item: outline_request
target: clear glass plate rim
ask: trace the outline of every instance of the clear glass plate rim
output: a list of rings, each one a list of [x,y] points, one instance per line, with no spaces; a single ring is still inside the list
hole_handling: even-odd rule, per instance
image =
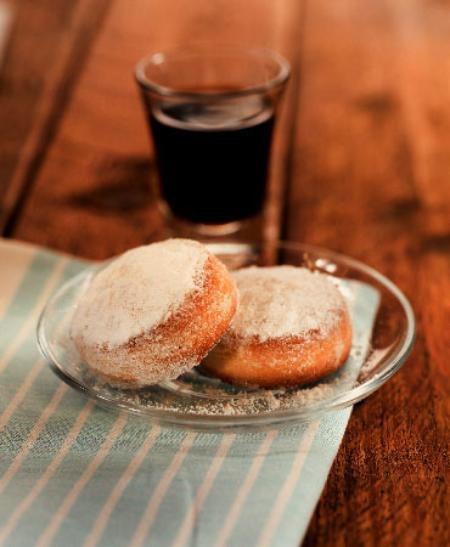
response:
[[[385,370],[364,383],[336,396],[314,403],[305,408],[297,408],[282,410],[275,410],[258,414],[225,415],[189,414],[182,415],[173,411],[151,408],[143,410],[109,399],[81,383],[69,373],[53,354],[47,342],[44,330],[44,324],[47,311],[62,292],[88,278],[102,263],[94,263],[67,281],[51,295],[40,315],[37,326],[37,340],[39,349],[55,373],[70,386],[86,396],[94,399],[104,406],[122,410],[136,415],[149,417],[170,425],[184,425],[198,427],[210,425],[227,426],[239,426],[273,424],[280,422],[302,421],[311,420],[330,411],[343,409],[360,401],[378,389],[399,370],[407,358],[413,346],[416,332],[416,323],[412,307],[405,295],[391,280],[370,266],[356,259],[328,249],[308,244],[280,241],[273,243],[277,249],[283,248],[304,253],[310,253],[335,260],[371,276],[393,294],[400,304],[405,315],[407,326],[403,341]],[[254,249],[259,243],[231,241],[216,242],[209,244],[210,249],[216,251],[235,248]]]

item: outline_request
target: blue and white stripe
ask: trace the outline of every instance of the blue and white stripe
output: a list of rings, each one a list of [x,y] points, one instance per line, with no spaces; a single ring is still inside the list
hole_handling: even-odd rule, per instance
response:
[[[347,425],[350,409],[333,413],[317,422],[284,430],[238,434],[230,433],[205,434],[166,429],[135,417],[107,412],[82,398],[59,381],[39,357],[36,347],[34,329],[39,312],[53,289],[82,268],[83,263],[26,245],[0,240],[0,263],[9,265],[0,270],[0,544],[10,547],[30,545],[47,546],[181,546],[248,546],[297,545],[304,534]],[[356,302],[355,309],[370,331],[376,304],[365,296]]]

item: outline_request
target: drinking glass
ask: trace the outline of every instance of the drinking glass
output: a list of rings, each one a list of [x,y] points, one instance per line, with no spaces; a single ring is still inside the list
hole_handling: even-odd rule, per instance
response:
[[[159,182],[160,204],[165,215],[171,222],[188,228],[201,235],[225,235],[238,230],[242,223],[260,214],[263,208],[267,182],[272,136],[278,105],[290,73],[289,62],[273,50],[262,48],[248,48],[213,46],[209,48],[186,48],[152,54],[138,62],[135,73],[145,108],[154,145]]]

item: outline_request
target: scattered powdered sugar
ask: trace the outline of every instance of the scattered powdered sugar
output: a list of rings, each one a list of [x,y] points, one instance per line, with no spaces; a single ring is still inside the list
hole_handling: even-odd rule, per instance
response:
[[[165,383],[138,390],[123,390],[105,384],[80,362],[76,374],[82,382],[105,400],[120,402],[125,408],[138,409],[143,412],[154,410],[169,412],[179,416],[252,416],[281,411],[309,409],[323,401],[344,393],[355,385],[361,365],[362,348],[356,344],[352,350],[352,356],[342,369],[314,384],[273,390],[259,389],[249,390],[233,386],[203,375],[201,369],[190,371],[173,382]]]
[[[339,291],[328,279],[326,275],[303,268],[291,266],[276,266],[274,267],[250,267],[233,272],[240,296],[239,309],[232,323],[231,332],[242,337],[257,336],[261,342],[269,339],[293,336],[306,336],[311,332],[325,336],[336,323],[339,311],[346,305]]]
[[[201,287],[205,263],[209,255],[204,246],[195,241],[179,239],[173,239],[136,248],[125,253],[116,259],[96,275],[79,301],[72,325],[72,335],[83,337],[85,343],[91,345],[104,345],[109,348],[116,347],[124,343],[163,322],[182,304],[188,294]]]

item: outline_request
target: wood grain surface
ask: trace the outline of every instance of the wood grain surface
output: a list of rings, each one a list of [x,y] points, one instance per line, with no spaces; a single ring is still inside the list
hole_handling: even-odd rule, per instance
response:
[[[220,10],[211,8],[211,2],[199,2],[198,11],[193,11],[183,2],[176,0],[151,3],[146,0],[135,0],[131,3],[117,0],[110,7],[84,65],[62,110],[58,110],[58,122],[51,138],[45,140],[45,149],[39,154],[40,162],[26,201],[7,223],[7,234],[91,258],[103,259],[130,247],[162,237],[167,234],[154,200],[155,171],[144,117],[133,75],[134,64],[149,51],[184,43],[195,29],[202,41],[212,40],[209,35]],[[298,29],[301,23],[299,3],[295,0],[285,0],[277,10],[270,0],[247,2],[248,14],[240,7],[241,17],[234,21],[238,0],[223,2],[222,10],[228,17],[223,34],[233,41],[235,32],[253,31],[247,37],[248,44],[260,43],[275,47],[296,60],[299,48]],[[274,145],[273,175],[265,230],[277,235],[280,222],[284,171],[287,164],[284,155],[288,149],[285,145],[294,117],[287,106],[292,105],[298,79],[294,76]],[[182,24],[170,23],[164,15],[172,7]]]
[[[327,0],[317,0],[308,4],[304,39],[302,84],[293,169],[285,233],[288,238],[334,248],[368,262],[391,278],[408,296],[419,320],[416,347],[402,370],[378,392],[356,407],[320,503],[312,521],[305,545],[450,545],[449,508],[450,324],[450,9],[449,3],[432,4],[420,1],[363,3],[353,0],[337,3],[333,9]]]
[[[12,36],[7,48],[6,60],[0,75],[0,191],[2,198],[0,204],[0,228],[6,235],[13,229],[16,219],[38,172],[48,144],[51,140],[80,69],[107,6],[109,0],[71,0],[57,2],[46,0],[38,2],[11,2],[14,23]]]
[[[180,0],[161,2],[142,0],[32,0],[13,3],[16,14],[15,27],[0,78],[0,228],[3,234],[90,258],[102,259],[136,245],[163,237],[168,232],[155,205],[153,156],[132,72],[135,62],[149,51],[189,42],[193,35],[205,40],[231,41],[244,36],[249,44],[267,45],[283,52],[292,62],[293,76],[278,128],[264,233],[333,248],[365,261],[391,278],[410,298],[419,324],[416,347],[402,371],[370,398],[357,405],[303,545],[312,546],[450,546],[449,476],[450,360],[450,5],[448,1],[408,0],[385,1],[273,0],[226,1],[186,3]]]

